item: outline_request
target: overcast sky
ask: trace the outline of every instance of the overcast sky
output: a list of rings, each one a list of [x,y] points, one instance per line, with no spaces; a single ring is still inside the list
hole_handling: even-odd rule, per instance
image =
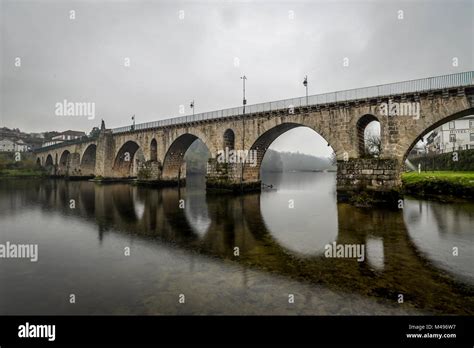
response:
[[[131,115],[135,114],[137,123],[179,116],[180,105],[185,105],[185,113],[190,114],[189,102],[194,99],[196,113],[241,105],[242,98],[242,74],[247,76],[246,95],[249,104],[305,95],[303,76],[308,75],[310,94],[320,93],[472,70],[474,66],[474,19],[473,1],[272,1],[219,2],[215,1],[18,1],[0,0],[1,6],[1,125],[30,132],[71,129],[89,131],[104,119],[108,128],[130,124]],[[271,147],[278,150],[297,151],[313,154],[325,154],[329,151],[323,141],[315,142],[315,132],[296,129],[280,137]],[[94,102],[96,109],[96,118],[89,121],[87,117],[55,116],[55,104],[64,100],[75,102]],[[342,66],[344,57],[349,58],[349,67]],[[453,57],[458,57],[459,66],[453,67]],[[15,66],[17,56],[21,59],[21,66]],[[75,19],[71,19],[71,10],[75,12]],[[124,66],[128,57],[131,66]]]

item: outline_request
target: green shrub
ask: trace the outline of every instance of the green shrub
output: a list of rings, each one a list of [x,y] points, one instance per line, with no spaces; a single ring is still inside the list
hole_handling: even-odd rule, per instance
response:
[[[421,164],[421,170],[426,171],[474,171],[474,149],[470,149],[468,150],[462,150],[456,151],[457,155],[457,162],[453,158],[453,153],[435,154],[431,154],[423,155],[419,157],[409,157],[410,162],[418,168],[418,164]]]

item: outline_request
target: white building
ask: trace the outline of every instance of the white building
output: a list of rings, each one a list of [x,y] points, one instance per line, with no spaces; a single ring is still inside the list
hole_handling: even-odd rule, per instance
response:
[[[63,140],[48,140],[50,141],[45,141],[42,145],[42,147],[50,146],[51,145],[58,144],[63,142]]]
[[[75,131],[69,130],[59,134],[56,136],[52,137],[52,140],[55,141],[60,140],[64,141],[68,140],[72,140],[80,138],[86,135],[86,133],[81,131]]]
[[[15,142],[9,139],[3,139],[1,140],[0,141],[0,151],[3,152],[11,152],[15,151]]]
[[[61,143],[65,141],[72,140],[80,138],[87,135],[85,134],[87,133],[80,131],[75,131],[70,130],[63,132],[51,138],[51,140],[45,141],[42,146],[43,147]]]
[[[0,152],[25,152],[29,150],[29,149],[28,145],[21,140],[16,141],[6,138],[0,140]]]
[[[29,146],[22,140],[21,139],[15,142],[15,151],[18,152],[27,152],[29,150]]]
[[[455,150],[474,149],[474,116],[470,115],[447,123],[435,129],[427,138],[427,147],[429,152],[442,153],[451,152]]]

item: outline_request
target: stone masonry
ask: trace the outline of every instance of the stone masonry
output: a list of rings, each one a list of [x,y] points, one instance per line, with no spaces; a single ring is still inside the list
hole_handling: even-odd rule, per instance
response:
[[[81,175],[83,162],[95,161],[94,175],[100,179],[120,179],[137,177],[135,163],[146,169],[140,179],[158,184],[180,184],[185,180],[184,155],[193,141],[200,138],[211,152],[207,176],[208,187],[241,191],[260,189],[260,166],[266,151],[273,141],[282,134],[297,127],[308,127],[323,137],[335,152],[338,161],[337,190],[342,193],[363,189],[381,192],[395,190],[401,186],[400,175],[405,159],[412,147],[427,133],[443,123],[474,113],[474,86],[470,87],[432,91],[424,93],[399,94],[384,98],[363,99],[287,109],[184,123],[174,125],[115,133],[111,130],[103,129],[97,139],[84,141],[77,144],[56,145],[37,150],[36,155],[41,165],[48,168],[51,174],[64,175]],[[367,159],[362,152],[363,128],[370,120],[379,120],[381,129],[381,152],[378,159]],[[257,152],[257,165],[232,163],[222,164],[216,161],[218,152],[229,145],[229,138],[234,142],[230,145],[236,150],[252,150]],[[402,102],[419,103],[420,109],[419,117],[384,115],[380,113],[380,104],[389,102]],[[95,159],[82,160],[86,151],[91,144],[96,146]],[[68,167],[61,166],[60,157],[71,156]]]

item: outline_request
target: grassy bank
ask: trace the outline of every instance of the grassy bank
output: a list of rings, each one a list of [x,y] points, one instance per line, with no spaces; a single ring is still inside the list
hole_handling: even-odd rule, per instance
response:
[[[34,155],[31,153],[22,153],[19,161],[15,161],[15,154],[11,152],[6,152],[0,153],[0,178],[36,177],[40,177],[45,176],[45,172],[39,167],[34,160]]]
[[[474,199],[474,172],[470,171],[461,172],[445,171],[435,171],[433,172],[426,172],[416,173],[418,172],[403,173],[402,176],[403,188],[406,193],[418,196],[425,196],[443,197],[450,196],[453,198],[463,198]]]
[[[2,169],[4,170],[0,170],[0,178],[16,178],[23,177],[41,177],[45,176],[45,172],[41,170],[29,169]]]

